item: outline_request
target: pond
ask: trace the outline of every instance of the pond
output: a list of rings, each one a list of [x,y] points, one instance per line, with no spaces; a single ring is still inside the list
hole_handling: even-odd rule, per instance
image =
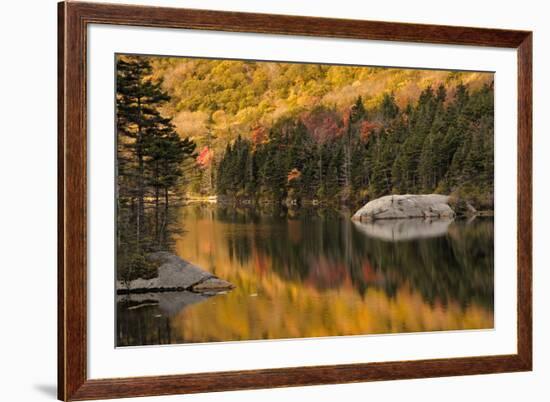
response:
[[[227,208],[214,204],[191,204],[180,208],[179,232],[172,251],[184,259],[235,285],[235,289],[222,294],[202,295],[189,292],[171,292],[120,296],[117,305],[117,346],[293,338],[493,328],[493,222],[490,218],[448,221],[386,221],[367,224],[352,221],[350,212],[306,208],[295,211],[261,211],[250,208]]]

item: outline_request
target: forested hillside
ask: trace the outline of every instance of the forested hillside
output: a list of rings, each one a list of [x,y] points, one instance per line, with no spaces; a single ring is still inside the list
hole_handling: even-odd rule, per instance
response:
[[[163,107],[167,116],[171,116],[178,130],[193,137],[202,137],[209,133],[220,139],[235,139],[239,134],[246,138],[258,127],[270,127],[281,117],[295,116],[310,111],[320,105],[342,111],[350,107],[361,95],[365,108],[370,109],[378,107],[386,93],[393,93],[398,107],[403,108],[410,102],[415,102],[423,90],[430,86],[435,90],[441,84],[445,85],[451,98],[459,82],[466,85],[473,91],[492,81],[492,74],[473,72],[451,72],[447,71],[323,65],[182,58],[150,58],[155,77],[172,99]]]
[[[457,193],[482,208],[492,208],[493,144],[493,74],[487,73],[281,63],[270,63],[179,58],[151,58],[154,79],[159,82],[171,99],[162,106],[162,113],[171,117],[181,137],[189,136],[197,144],[199,169],[187,189],[189,193],[206,195],[215,194],[234,200],[305,202],[358,205],[371,198],[392,193],[421,193],[426,192]]]
[[[472,93],[463,85],[458,86],[454,98],[447,102],[446,88],[440,85],[435,92],[430,86],[420,94],[418,101],[401,110],[392,95],[386,93],[377,109],[365,109],[360,96],[350,110],[340,114],[330,109],[319,107],[306,117],[285,118],[278,120],[263,138],[244,139],[240,137],[228,144],[217,169],[217,193],[234,198],[254,199],[276,202],[282,200],[292,203],[314,202],[357,206],[366,200],[393,193],[453,193],[483,208],[493,208],[493,89],[489,84]],[[331,124],[330,135],[318,135],[319,121]]]

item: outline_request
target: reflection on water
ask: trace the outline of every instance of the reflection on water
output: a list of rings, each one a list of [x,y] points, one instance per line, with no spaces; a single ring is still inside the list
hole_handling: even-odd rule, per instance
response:
[[[262,213],[252,210],[225,209],[214,205],[189,205],[181,209],[181,225],[184,230],[177,241],[174,250],[179,256],[233,283],[237,287],[226,294],[207,297],[187,292],[138,295],[118,299],[118,346],[131,345],[306,337],[487,328],[493,328],[493,221],[488,219],[472,221],[388,221],[367,224],[352,222],[349,214],[307,209],[293,214],[278,212]]]
[[[375,238],[390,241],[400,241],[442,236],[447,233],[450,225],[453,221],[452,219],[445,218],[436,220],[426,219],[408,219],[404,220],[400,219],[382,220],[371,222],[363,222],[353,221],[357,229],[362,232],[370,238]]]

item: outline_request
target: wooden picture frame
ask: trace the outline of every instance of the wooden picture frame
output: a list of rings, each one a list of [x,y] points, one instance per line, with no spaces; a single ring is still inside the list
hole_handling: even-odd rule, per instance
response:
[[[145,396],[355,382],[525,371],[532,370],[532,32],[506,30],[305,17],[86,3],[63,2],[58,4],[58,164],[58,396],[60,400],[80,400]],[[518,125],[517,129],[518,161],[517,313],[517,353],[508,355],[321,366],[111,379],[89,379],[87,375],[88,350],[87,343],[87,129],[86,73],[87,26],[92,23],[118,25],[294,35],[495,47],[518,49]]]

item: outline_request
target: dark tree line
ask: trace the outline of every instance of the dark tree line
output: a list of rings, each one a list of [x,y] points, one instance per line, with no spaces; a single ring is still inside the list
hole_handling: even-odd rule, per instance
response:
[[[447,90],[442,84],[435,91],[430,87],[426,88],[415,102],[400,110],[392,94],[385,94],[378,107],[367,110],[360,96],[351,108],[340,115],[331,128],[332,135],[321,138],[315,135],[316,128],[307,127],[307,117],[283,118],[274,124],[265,140],[257,142],[239,137],[227,146],[217,169],[217,194],[223,197],[276,202],[290,201],[297,203],[310,201],[356,205],[377,197],[394,193],[436,193],[454,194],[482,208],[493,208],[493,85],[487,85],[471,93],[466,85],[458,85],[452,98],[447,100]],[[310,113],[333,114],[338,113],[321,107]]]
[[[195,157],[195,143],[187,138],[181,139],[170,119],[162,116],[158,109],[171,98],[161,89],[161,82],[151,79],[152,68],[147,58],[119,57],[117,61],[117,83],[116,87],[117,125],[117,272],[120,279],[129,280],[139,277],[150,277],[156,275],[156,271],[145,257],[148,252],[166,248],[169,241],[171,208],[171,200],[175,194],[175,190],[185,178],[186,163]]]

